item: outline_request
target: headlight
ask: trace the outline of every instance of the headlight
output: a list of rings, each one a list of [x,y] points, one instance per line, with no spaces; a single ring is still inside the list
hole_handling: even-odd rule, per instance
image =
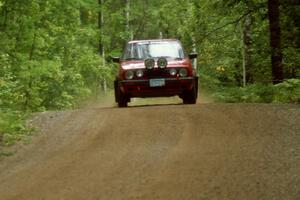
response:
[[[183,68],[182,67],[179,71],[179,75],[182,77],[186,77],[188,74],[188,73],[187,69]]]
[[[168,62],[166,58],[159,58],[157,62],[157,66],[160,68],[165,68],[167,66]]]
[[[133,71],[127,71],[125,74],[125,78],[128,79],[128,80],[133,79],[134,75]]]
[[[175,69],[170,69],[169,73],[170,73],[171,76],[175,76],[177,74],[177,70]]]
[[[143,70],[137,70],[136,72],[136,76],[140,78],[144,75],[144,74]]]
[[[153,59],[146,59],[144,63],[147,69],[153,69],[155,65],[155,60]]]

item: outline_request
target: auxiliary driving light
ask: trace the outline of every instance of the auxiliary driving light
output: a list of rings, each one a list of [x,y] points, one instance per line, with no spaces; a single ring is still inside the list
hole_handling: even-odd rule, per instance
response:
[[[125,78],[128,79],[128,80],[133,79],[134,75],[133,71],[127,71],[125,74]]]
[[[167,66],[168,62],[166,58],[159,58],[157,62],[157,66],[160,68],[165,68]]]
[[[179,75],[182,77],[186,77],[188,74],[187,69],[183,68],[182,67],[179,71]]]
[[[177,74],[177,70],[175,69],[170,69],[169,73],[170,73],[171,76],[175,76]]]
[[[144,74],[143,70],[137,70],[136,72],[136,76],[139,78],[141,78]]]
[[[147,69],[153,69],[155,65],[155,60],[153,59],[146,59],[144,63]]]

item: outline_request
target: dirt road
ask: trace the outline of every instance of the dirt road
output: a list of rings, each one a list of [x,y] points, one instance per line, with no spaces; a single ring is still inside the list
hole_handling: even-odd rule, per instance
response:
[[[16,155],[0,160],[0,200],[14,200],[57,200],[64,199],[68,200],[97,199],[101,200],[138,199],[145,200],[159,199],[163,200],[208,199],[300,199],[300,106],[286,105],[224,104],[199,104],[190,106],[182,105],[138,106],[124,109],[112,108],[90,108],[66,112],[40,114],[35,123],[40,124],[41,135],[34,137],[32,144],[24,146]]]

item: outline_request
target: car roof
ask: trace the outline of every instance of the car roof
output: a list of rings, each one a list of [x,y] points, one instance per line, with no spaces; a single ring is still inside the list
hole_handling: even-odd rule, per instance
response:
[[[133,40],[128,42],[128,44],[137,43],[144,43],[159,42],[175,42],[173,41],[178,42],[180,41],[176,39],[151,39],[149,40]]]

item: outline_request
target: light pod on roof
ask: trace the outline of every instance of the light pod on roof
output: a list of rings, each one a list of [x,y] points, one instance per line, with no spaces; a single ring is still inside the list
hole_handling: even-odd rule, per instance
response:
[[[155,60],[150,58],[148,60],[147,58],[144,62],[145,65],[147,69],[153,69],[155,65]]]
[[[168,64],[168,62],[166,58],[159,58],[157,62],[157,66],[160,68],[166,68],[166,67]]]

